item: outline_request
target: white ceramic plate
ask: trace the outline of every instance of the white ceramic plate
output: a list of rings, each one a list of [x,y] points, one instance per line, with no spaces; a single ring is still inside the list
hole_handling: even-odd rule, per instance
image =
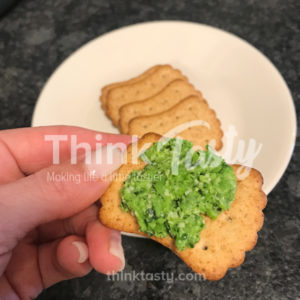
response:
[[[86,44],[69,57],[52,75],[41,92],[34,113],[32,126],[64,124],[75,125],[106,132],[117,133],[117,129],[113,126],[100,107],[99,98],[101,87],[109,83],[125,80],[137,75],[153,65],[168,63],[181,70],[202,93],[221,120],[223,129],[226,133],[231,125],[238,132],[234,142],[232,159],[238,148],[238,141],[245,141],[245,152],[254,141],[256,149],[261,143],[262,147],[253,164],[264,176],[264,191],[269,194],[286,169],[294,147],[296,132],[296,116],[292,98],[286,83],[274,65],[259,51],[243,40],[231,34],[215,28],[195,23],[175,21],[161,21],[139,24],[126,27],[101,36]],[[229,143],[225,141],[225,146]]]

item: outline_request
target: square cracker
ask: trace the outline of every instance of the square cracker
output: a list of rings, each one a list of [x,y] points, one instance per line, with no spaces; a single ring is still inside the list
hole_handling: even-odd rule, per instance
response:
[[[176,79],[170,83],[159,93],[147,99],[126,104],[121,107],[119,112],[120,116],[119,126],[121,130],[121,132],[126,134],[128,131],[128,125],[131,120],[136,117],[143,116],[147,116],[155,114],[160,113],[169,109],[186,97],[193,95],[197,95],[202,99],[202,94],[198,91],[196,91],[192,84],[191,84],[185,80],[180,79]]]
[[[190,96],[180,102],[168,110],[155,115],[136,117],[129,122],[129,127],[128,134],[140,137],[149,132],[156,133],[160,135],[165,135],[175,128],[181,125],[187,126],[175,135],[190,141],[195,145],[200,145],[203,149],[208,143],[217,150],[222,149],[222,142],[223,132],[221,128],[221,124],[214,110],[212,110],[204,99],[197,96]],[[199,122],[194,124],[193,122]]]
[[[193,270],[209,280],[219,280],[224,276],[229,268],[236,267],[243,263],[245,256],[245,252],[251,250],[255,245],[257,241],[257,233],[262,227],[264,218],[262,210],[266,205],[267,199],[262,190],[263,179],[260,173],[254,169],[250,169],[249,175],[242,180],[237,179],[237,189],[235,199],[228,211],[223,211],[215,221],[205,216],[205,227],[200,234],[200,241],[192,248],[188,248],[182,251],[178,251],[173,240],[170,236],[164,238],[150,237],[154,240],[169,248],[189,266]],[[133,170],[144,168],[145,163],[139,159],[137,164],[132,164],[131,155],[134,148],[130,145],[127,151],[127,163],[121,166],[116,175],[116,179],[112,183],[100,200],[102,205],[100,209],[99,217],[101,222],[106,226],[114,229],[126,232],[139,234],[143,236],[147,236],[146,234],[139,231],[139,226],[135,217],[129,213],[123,211],[120,207],[121,200],[120,191],[126,178]],[[139,140],[137,145],[139,149],[150,147],[153,143],[158,141],[161,137],[153,133],[149,133]],[[233,167],[237,175],[240,166],[236,165]]]
[[[162,65],[157,67],[154,71],[144,78],[133,83],[115,87],[112,88],[108,91],[106,99],[106,113],[111,119],[114,125],[118,126],[119,122],[119,109],[124,105],[131,102],[143,100],[158,93],[168,84],[172,81],[176,79],[186,79],[179,70],[175,69],[169,65]]]
[[[147,70],[143,73],[136,77],[125,81],[109,84],[105,86],[101,89],[101,94],[100,99],[102,108],[106,111],[107,96],[109,91],[114,88],[119,87],[130,84],[132,84],[145,78],[155,71],[161,65],[155,65]]]

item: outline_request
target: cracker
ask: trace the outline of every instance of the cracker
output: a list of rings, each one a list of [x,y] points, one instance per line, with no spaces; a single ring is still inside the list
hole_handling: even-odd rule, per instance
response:
[[[161,65],[153,72],[148,76],[141,80],[135,82],[131,84],[128,84],[110,89],[107,94],[107,100],[106,104],[107,108],[107,114],[111,119],[114,125],[118,126],[119,120],[119,109],[124,105],[132,102],[137,101],[143,100],[152,96],[158,93],[168,84],[172,81],[180,78],[185,80],[185,78],[180,71],[173,68],[169,65]]]
[[[182,124],[188,124],[188,122],[195,121],[199,123],[191,124],[190,128],[185,129],[177,134],[175,135],[181,137],[194,143],[194,145],[198,145],[204,148],[209,143],[217,150],[221,149],[223,132],[221,128],[221,124],[216,116],[215,111],[210,108],[205,100],[195,96],[190,96],[166,111],[155,115],[136,117],[129,122],[129,127],[128,134],[142,137],[145,133],[150,132],[156,133],[161,135],[165,135],[171,130]],[[205,123],[201,125],[201,121],[206,122],[209,128],[205,127]]]
[[[104,110],[105,112],[106,110],[107,95],[109,91],[110,90],[114,88],[119,87],[130,84],[134,83],[143,79],[150,75],[153,72],[160,66],[158,65],[156,65],[150,68],[140,75],[136,77],[125,81],[109,84],[105,86],[101,89],[101,94],[100,99],[102,107]]]
[[[195,90],[193,86],[185,80],[180,79],[176,79],[170,83],[159,93],[147,99],[140,101],[136,101],[125,105],[120,108],[120,120],[119,125],[121,132],[126,134],[128,131],[128,124],[130,121],[132,119],[139,116],[146,116],[155,114],[160,113],[169,109],[173,106],[178,103],[183,99],[191,95],[197,95],[202,99],[202,94],[198,91]]]
[[[162,238],[150,237],[154,240],[169,248],[189,266],[193,270],[209,280],[219,280],[225,275],[228,269],[236,267],[243,263],[245,256],[245,252],[253,249],[257,241],[257,233],[262,227],[264,218],[262,210],[266,205],[267,199],[262,190],[263,179],[260,173],[254,169],[250,169],[249,176],[241,180],[237,179],[237,189],[235,199],[228,211],[224,211],[214,220],[205,217],[205,227],[200,234],[200,240],[194,247],[181,251],[177,251],[174,241],[171,237]],[[132,164],[129,158],[127,163],[119,168],[116,179],[111,184],[100,200],[102,205],[99,215],[100,221],[106,226],[121,231],[148,236],[144,233],[140,232],[136,218],[132,215],[121,210],[120,205],[121,200],[120,193],[124,181],[131,171],[144,168],[145,164],[141,159],[138,164]],[[149,147],[160,139],[159,135],[149,133],[138,141],[138,148],[141,148],[148,144]],[[129,146],[127,152],[130,159],[132,151],[132,146]],[[234,166],[235,173],[237,173],[239,165]]]

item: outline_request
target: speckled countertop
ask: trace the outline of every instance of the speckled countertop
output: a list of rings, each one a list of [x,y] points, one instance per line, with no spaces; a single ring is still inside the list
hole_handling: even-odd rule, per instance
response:
[[[110,30],[134,23],[152,20],[173,19],[188,20],[208,24],[231,32],[247,40],[267,55],[280,71],[289,85],[297,108],[300,109],[300,0],[210,0],[206,1],[190,0],[141,1],[107,0],[22,0],[0,20],[0,129],[29,126],[35,102],[44,83],[58,65],[76,49],[88,41]],[[51,299],[119,299],[123,298],[146,299],[300,299],[299,283],[300,279],[299,235],[300,227],[299,215],[300,191],[300,138],[299,135],[292,160],[284,176],[269,196],[268,206],[265,210],[265,222],[255,249],[247,254],[245,263],[241,267],[229,271],[225,278],[218,282],[209,282],[193,280],[159,280],[109,281],[106,276],[93,272],[83,278],[60,283],[43,292],[38,299],[42,300]],[[188,268],[170,251],[150,240],[124,237],[123,242],[127,259],[126,272],[143,272],[152,274],[164,272],[177,274],[190,272]]]

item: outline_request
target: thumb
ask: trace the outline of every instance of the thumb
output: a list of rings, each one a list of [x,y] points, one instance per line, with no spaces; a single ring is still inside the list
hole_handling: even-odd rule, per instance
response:
[[[94,203],[104,192],[110,182],[109,175],[121,165],[122,161],[122,153],[118,148],[114,148],[103,147],[91,154],[91,161],[88,165],[84,162],[73,164],[68,162],[43,169],[31,175],[14,182],[0,186],[0,228],[4,229],[7,233],[14,236],[17,234],[15,242],[23,237],[29,231],[39,225],[53,220],[66,218],[75,214]]]

